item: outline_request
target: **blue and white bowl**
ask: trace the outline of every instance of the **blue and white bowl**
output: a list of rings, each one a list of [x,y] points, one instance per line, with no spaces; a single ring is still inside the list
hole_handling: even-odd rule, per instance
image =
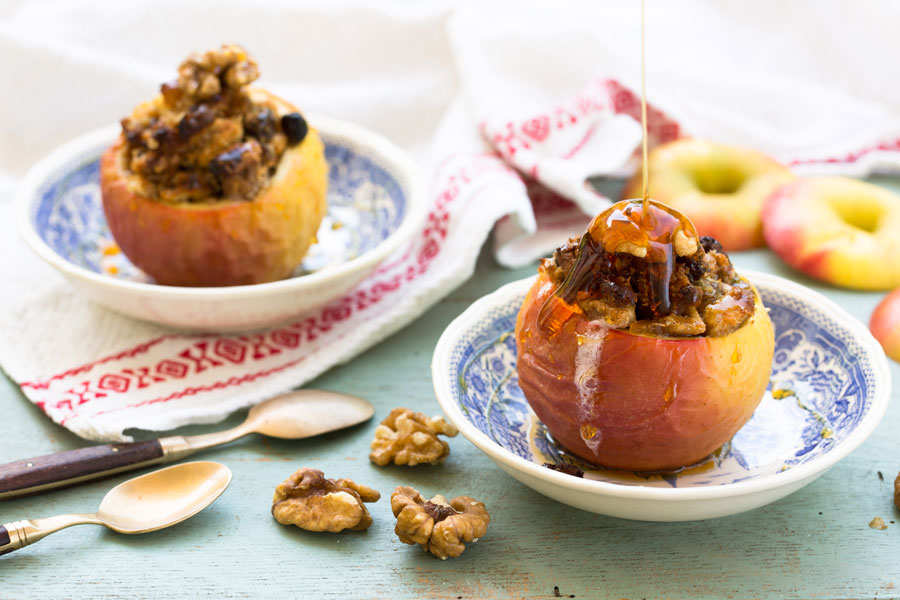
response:
[[[328,211],[318,232],[317,240],[291,279],[255,285],[211,288],[194,288],[157,285],[117,251],[103,212],[99,182],[99,158],[119,133],[120,126],[112,125],[82,136],[62,146],[32,168],[22,184],[17,201],[17,224],[25,240],[38,255],[94,300],[123,314],[171,327],[203,331],[236,331],[260,328],[283,322],[337,299],[372,272],[384,259],[408,242],[421,225],[426,208],[415,166],[404,152],[383,137],[351,123],[316,115],[309,116],[324,141],[326,159],[329,165]]]
[[[753,509],[784,497],[814,480],[863,442],[883,418],[890,396],[890,376],[885,355],[865,327],[830,300],[800,285],[767,273],[743,272],[759,289],[775,329],[775,350],[770,384],[751,420],[725,446],[698,465],[675,472],[644,474],[605,470],[580,461],[557,444],[531,410],[518,384],[514,330],[518,310],[533,279],[516,281],[477,301],[448,326],[437,344],[432,365],[434,386],[441,408],[465,436],[510,475],[544,495],[585,510],[616,517],[654,521],[680,521],[720,517]],[[577,466],[586,472],[584,479],[542,467],[543,463]]]

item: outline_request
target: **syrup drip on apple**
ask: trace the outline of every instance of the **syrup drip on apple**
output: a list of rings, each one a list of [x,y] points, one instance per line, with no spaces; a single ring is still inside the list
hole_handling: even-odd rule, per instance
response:
[[[544,331],[552,335],[561,330],[562,326],[571,316],[582,312],[575,302],[578,292],[587,289],[596,271],[603,271],[603,261],[608,261],[615,252],[624,252],[645,261],[648,274],[653,285],[649,307],[656,318],[670,313],[669,285],[676,255],[674,245],[675,236],[682,231],[687,238],[698,239],[694,226],[683,214],[665,205],[648,198],[620,201],[594,218],[581,238],[575,263],[562,283],[541,309],[539,324]]]

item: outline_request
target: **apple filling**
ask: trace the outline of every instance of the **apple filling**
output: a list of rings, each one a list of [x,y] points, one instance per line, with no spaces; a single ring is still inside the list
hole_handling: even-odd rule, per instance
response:
[[[690,254],[676,252],[668,279],[668,300],[661,306],[658,287],[659,275],[653,263],[626,248],[619,248],[626,251],[608,252],[601,248],[594,250],[598,255],[589,263],[590,273],[579,278],[580,284],[573,294],[574,303],[588,320],[605,322],[608,327],[627,330],[638,335],[673,337],[707,336],[712,337],[725,336],[741,327],[754,313],[755,296],[750,284],[736,274],[731,262],[719,243],[711,237],[703,236]],[[581,237],[576,237],[555,251],[552,258],[544,259],[540,267],[559,288],[567,280],[579,263],[580,253],[586,251]]]
[[[133,174],[142,196],[167,203],[233,201],[250,201],[267,186],[286,148],[301,143],[307,132],[306,122],[299,113],[281,114],[269,97],[256,96],[246,87],[259,77],[257,63],[238,45],[225,45],[220,49],[190,56],[179,66],[177,80],[162,85],[160,96],[137,107],[131,116],[121,120],[126,145],[123,151],[123,165]]]

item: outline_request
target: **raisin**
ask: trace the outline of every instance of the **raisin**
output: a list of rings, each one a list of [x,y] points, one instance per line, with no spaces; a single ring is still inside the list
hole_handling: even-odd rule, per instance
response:
[[[215,157],[210,164],[210,168],[214,175],[220,178],[234,175],[246,171],[250,163],[258,163],[258,157],[253,156],[260,153],[258,144],[254,142],[245,142],[245,143],[237,145]]]
[[[210,109],[207,105],[201,104],[190,110],[179,122],[177,127],[179,139],[186,140],[190,138],[207,127],[214,121],[216,116],[214,111]]]
[[[272,111],[265,107],[257,112],[246,117],[245,116],[244,127],[247,134],[262,141],[268,141],[276,132],[276,124],[275,117]]]
[[[308,125],[302,114],[294,112],[284,115],[281,119],[281,126],[282,130],[287,137],[289,145],[293,146],[302,142],[305,138],[308,132]]]
[[[706,252],[714,250],[721,253],[723,249],[720,243],[714,238],[710,236],[701,236],[700,241],[701,245]]]

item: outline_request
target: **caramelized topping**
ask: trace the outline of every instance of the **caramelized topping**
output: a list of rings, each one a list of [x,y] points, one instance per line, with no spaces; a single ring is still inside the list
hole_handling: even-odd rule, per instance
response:
[[[753,312],[755,298],[748,284],[735,275],[730,261],[713,238],[699,238],[691,222],[677,211],[652,200],[630,200],[617,203],[595,218],[582,237],[557,250],[552,261],[545,261],[543,267],[558,284],[557,290],[542,307],[539,324],[545,332],[554,335],[573,314],[582,314],[589,320],[603,319],[608,327],[628,329],[639,335],[670,336],[725,335],[742,325]]]
[[[226,45],[219,49],[189,56],[180,66],[177,80],[162,85],[160,97],[136,108],[131,116],[121,120],[125,143],[125,167],[141,178],[143,196],[166,202],[205,202],[219,200],[250,201],[265,187],[287,148],[303,141],[309,128],[300,113],[290,113],[278,118],[278,108],[270,99],[259,100],[246,87],[260,76],[256,63],[240,46]]]

